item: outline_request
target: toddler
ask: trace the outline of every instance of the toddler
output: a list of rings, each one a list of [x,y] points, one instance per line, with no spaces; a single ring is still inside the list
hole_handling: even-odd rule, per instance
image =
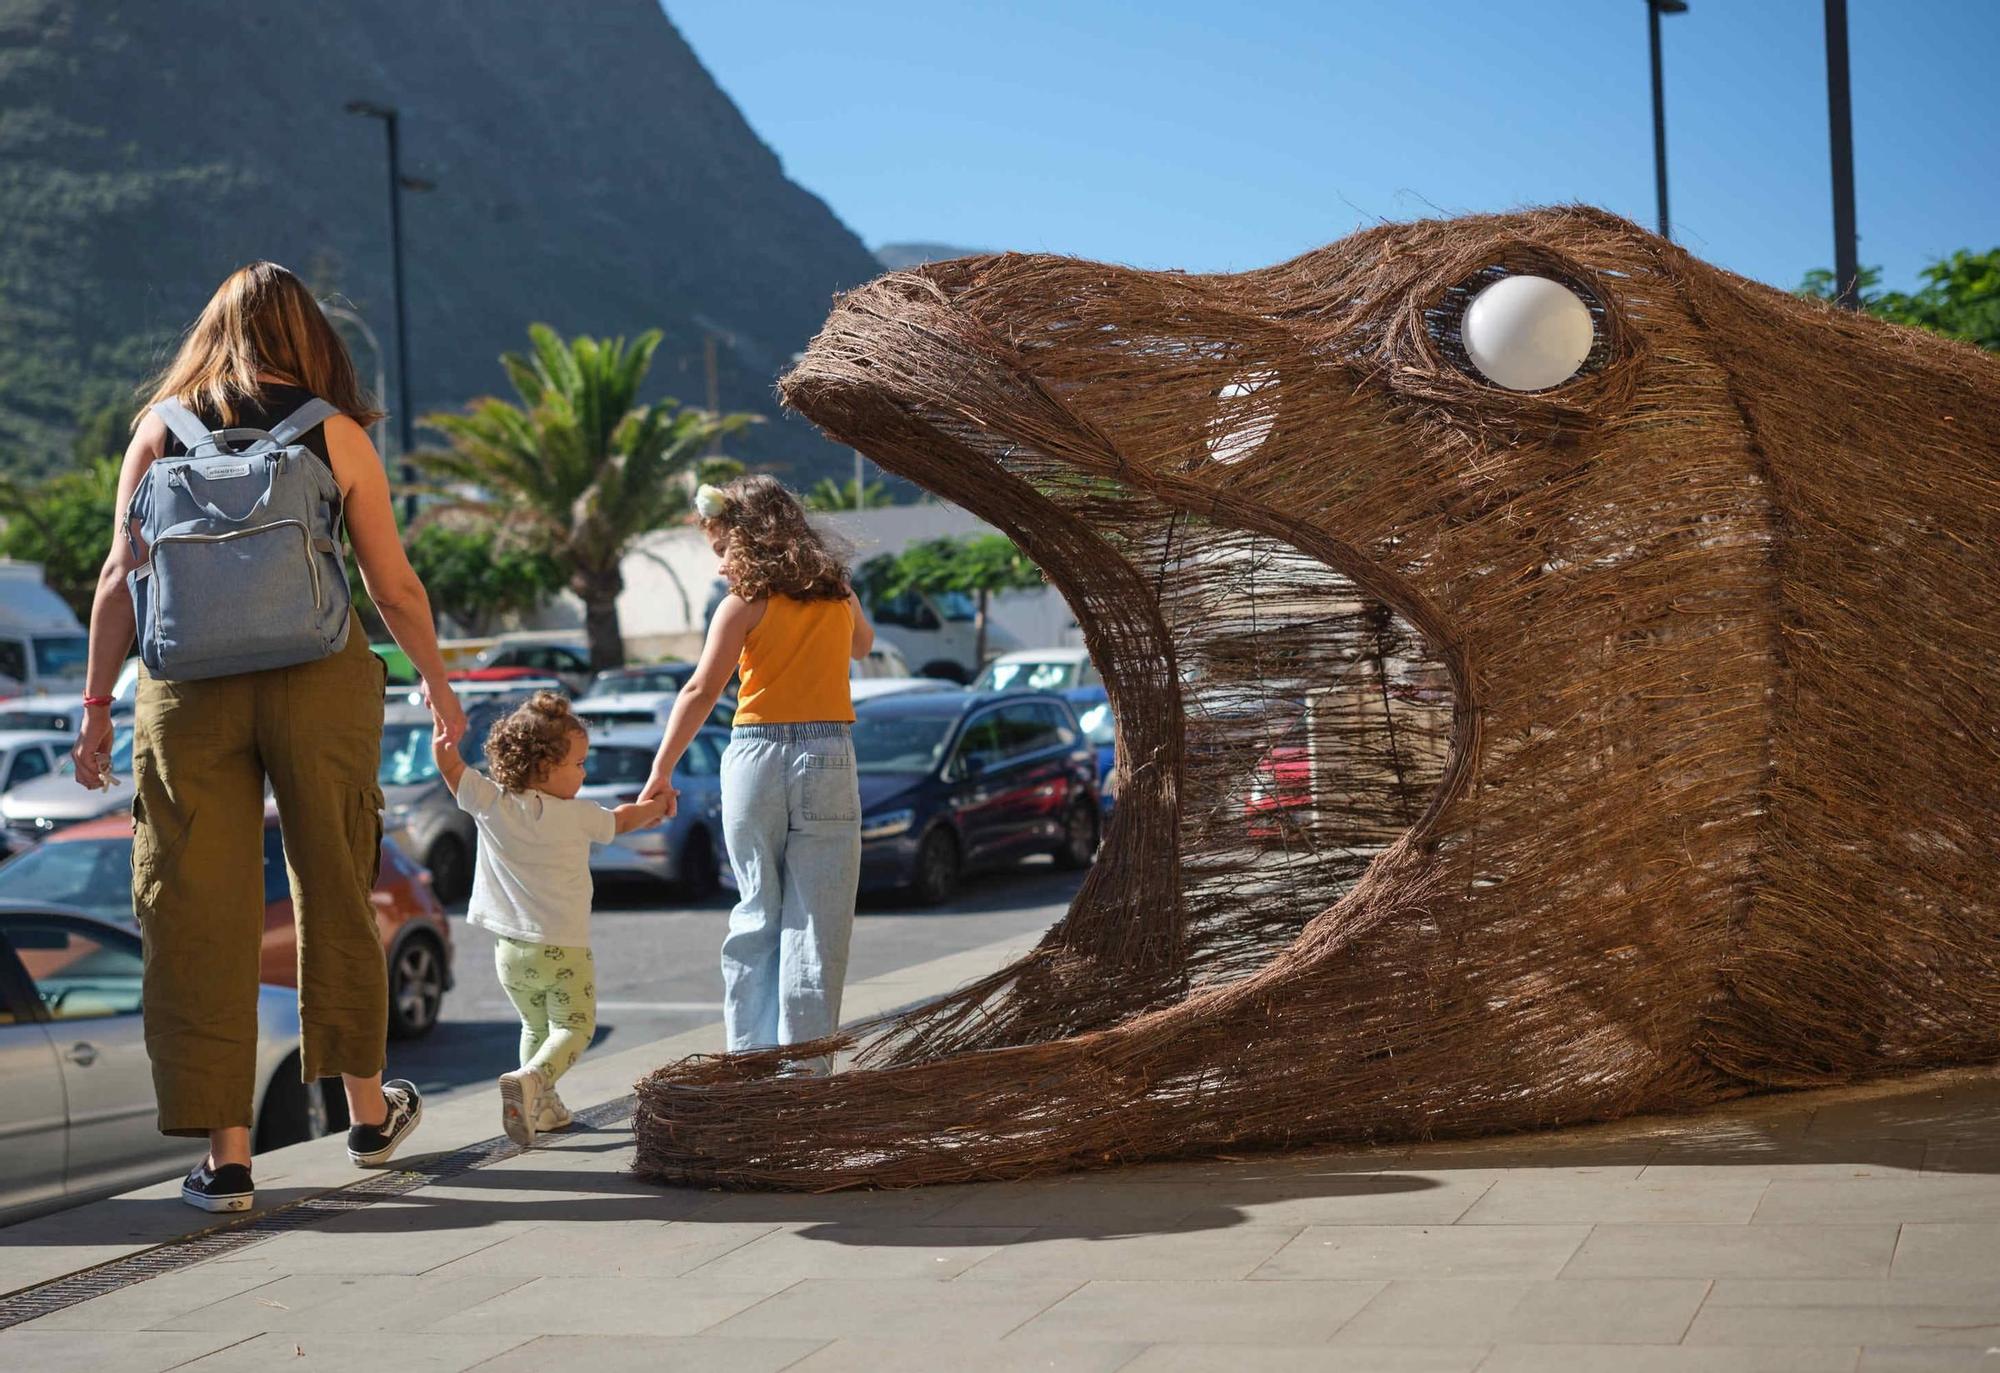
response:
[[[521,1067],[500,1077],[503,1129],[515,1143],[531,1144],[538,1133],[567,1127],[572,1119],[555,1092],[555,1083],[589,1044],[595,1029],[594,965],[587,938],[592,892],[588,863],[591,844],[609,844],[616,835],[658,823],[672,811],[672,794],[611,809],[575,798],[584,780],[587,734],[562,697],[544,691],[494,725],[485,747],[492,780],[465,764],[447,737],[433,736],[436,765],[461,808],[474,817],[480,837],[467,919],[496,935],[496,965],[501,984],[522,1018]]]

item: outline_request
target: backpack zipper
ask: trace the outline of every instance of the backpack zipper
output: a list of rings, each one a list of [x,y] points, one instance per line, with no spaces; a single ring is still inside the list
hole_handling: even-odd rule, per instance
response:
[[[296,528],[301,536],[314,595],[316,614],[323,609],[323,600],[320,571],[313,549],[311,536],[303,520],[288,518],[273,521],[253,529],[238,530],[219,534],[179,534],[163,536],[152,544],[149,550],[149,562],[156,556],[159,548],[166,543],[186,542],[218,543],[257,534],[276,527],[287,526]],[[157,653],[158,635],[158,617],[155,617],[155,640]]]

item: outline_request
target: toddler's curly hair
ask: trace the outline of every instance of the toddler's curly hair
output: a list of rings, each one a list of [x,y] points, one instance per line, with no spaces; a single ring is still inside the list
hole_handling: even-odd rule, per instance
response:
[[[540,692],[494,725],[484,747],[493,780],[508,792],[518,793],[530,788],[566,757],[573,735],[588,735],[584,723],[572,713],[569,701],[554,692]]]

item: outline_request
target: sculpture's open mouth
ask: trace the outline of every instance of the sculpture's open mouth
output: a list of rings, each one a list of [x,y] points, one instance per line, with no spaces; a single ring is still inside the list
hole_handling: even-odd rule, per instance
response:
[[[1122,444],[1113,423],[1036,371],[1026,351],[985,336],[928,282],[904,278],[879,283],[845,302],[783,388],[788,401],[831,434],[1001,528],[1035,559],[1069,602],[1107,684],[1118,726],[1116,802],[1101,856],[1052,941],[1062,954],[1118,963],[1120,995],[1085,998],[1014,996],[1002,1007],[982,990],[941,1012],[964,1017],[955,1035],[930,1020],[890,1038],[892,1051],[924,1055],[1076,1034],[1257,970],[1330,909],[1380,852],[1423,831],[1444,793],[1452,747],[1458,665],[1437,657],[1435,613],[1404,601],[1399,583],[1242,478],[1278,427],[1262,373],[1222,387],[1206,381],[1206,418],[1172,443]]]

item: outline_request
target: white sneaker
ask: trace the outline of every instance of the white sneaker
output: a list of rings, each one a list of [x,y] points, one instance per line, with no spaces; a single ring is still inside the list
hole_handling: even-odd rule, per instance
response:
[[[537,1070],[525,1067],[502,1075],[499,1079],[501,1096],[503,1129],[510,1140],[524,1146],[533,1144],[536,1135],[538,1116],[544,1091],[541,1075]]]
[[[572,1123],[574,1118],[551,1086],[542,1096],[536,1118],[535,1129],[538,1134],[566,1130]]]

